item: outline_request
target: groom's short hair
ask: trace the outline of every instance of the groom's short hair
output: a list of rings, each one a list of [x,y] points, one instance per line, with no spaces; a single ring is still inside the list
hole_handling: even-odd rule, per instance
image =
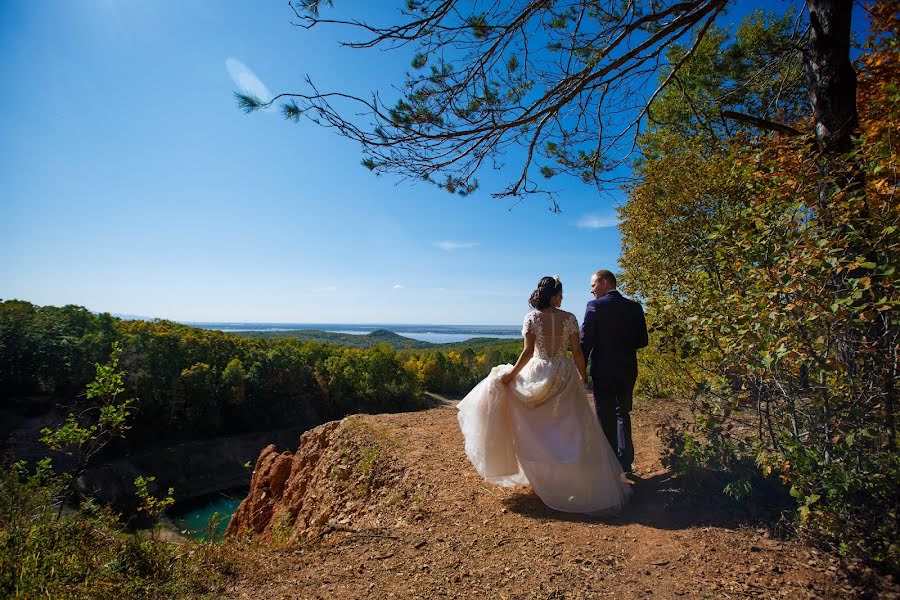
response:
[[[605,269],[600,270],[596,271],[595,276],[597,280],[605,280],[610,283],[614,289],[617,285],[616,278],[614,274],[610,271]]]

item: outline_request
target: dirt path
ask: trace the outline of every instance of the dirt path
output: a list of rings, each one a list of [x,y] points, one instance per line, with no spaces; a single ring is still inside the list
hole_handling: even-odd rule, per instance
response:
[[[372,417],[391,431],[406,471],[406,482],[416,490],[394,524],[374,530],[335,531],[316,543],[278,549],[250,544],[243,545],[239,582],[226,596],[233,598],[638,598],[845,598],[854,594],[832,558],[794,543],[779,543],[723,506],[719,499],[686,492],[660,463],[662,448],[655,429],[662,413],[670,409],[639,407],[633,414],[635,445],[635,498],[623,514],[614,519],[600,520],[550,511],[529,489],[507,490],[488,485],[476,474],[465,457],[454,408],[444,407],[421,412]]]

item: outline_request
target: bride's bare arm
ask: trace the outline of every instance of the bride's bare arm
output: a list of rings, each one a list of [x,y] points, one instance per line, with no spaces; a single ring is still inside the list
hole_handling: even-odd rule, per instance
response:
[[[570,336],[570,345],[571,343],[573,357],[580,376],[583,382],[587,383],[586,367],[586,363],[580,344],[580,338],[577,331]]]
[[[535,343],[535,337],[533,333],[529,332],[525,334],[524,347],[512,371],[500,377],[501,383],[506,384],[512,381],[515,377],[533,356]]]

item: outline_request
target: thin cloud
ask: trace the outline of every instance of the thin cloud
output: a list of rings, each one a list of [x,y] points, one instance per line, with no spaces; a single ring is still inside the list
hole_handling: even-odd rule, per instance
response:
[[[580,228],[593,229],[616,227],[619,223],[618,217],[614,215],[601,216],[588,214],[581,217],[575,225]]]
[[[268,102],[272,98],[272,94],[265,84],[259,79],[251,69],[242,62],[230,56],[225,62],[227,70],[235,85],[242,91],[256,97],[264,102]]]
[[[438,242],[434,242],[432,246],[442,249],[446,251],[452,251],[458,249],[478,247],[481,244],[477,242],[467,242],[445,241],[440,241]]]
[[[393,289],[403,289],[406,287],[403,285],[399,284],[395,284],[393,287]]]
[[[319,288],[312,290],[313,292],[318,294],[321,293],[332,293],[337,291],[339,289],[335,286],[328,286],[320,288]]]

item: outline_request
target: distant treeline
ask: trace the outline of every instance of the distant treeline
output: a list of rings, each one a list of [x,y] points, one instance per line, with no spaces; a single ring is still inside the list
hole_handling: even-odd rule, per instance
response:
[[[461,352],[468,348],[476,352],[482,352],[491,347],[501,344],[506,347],[512,340],[520,347],[522,341],[487,337],[471,338],[463,342],[435,343],[408,338],[385,329],[377,329],[367,334],[356,334],[340,333],[310,329],[297,329],[278,331],[237,331],[232,333],[241,337],[270,339],[283,338],[292,338],[304,341],[312,341],[357,348],[368,348],[381,343],[385,343],[398,350],[439,350]]]
[[[95,363],[105,362],[115,341],[122,346],[121,366],[126,372],[126,394],[137,398],[129,444],[145,439],[163,440],[187,439],[309,424],[354,413],[409,410],[420,407],[424,390],[446,394],[464,394],[496,364],[514,361],[522,345],[518,340],[441,345],[441,350],[416,349],[400,350],[382,342],[363,349],[285,337],[253,338],[212,330],[199,329],[167,321],[125,321],[106,314],[95,314],[80,306],[40,307],[22,300],[0,301],[0,408],[23,413],[41,412],[56,405],[63,410],[77,409],[78,400],[95,374]]]

